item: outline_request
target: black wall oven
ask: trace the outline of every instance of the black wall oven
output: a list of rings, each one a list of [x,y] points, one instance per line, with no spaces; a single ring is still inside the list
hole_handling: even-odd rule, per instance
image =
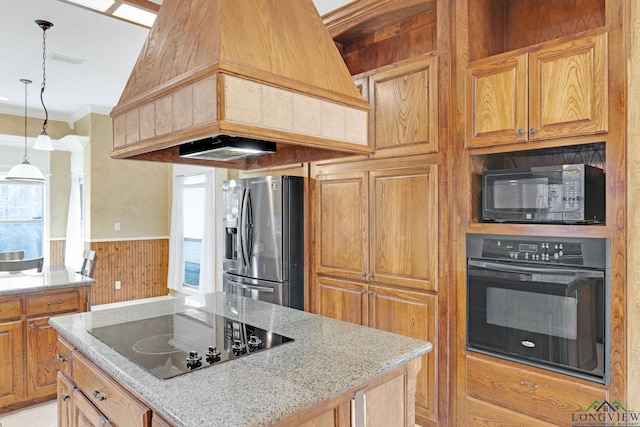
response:
[[[608,243],[606,239],[581,238],[564,238],[467,234],[467,346],[469,350],[512,360],[601,383],[608,383],[609,336],[608,317]]]

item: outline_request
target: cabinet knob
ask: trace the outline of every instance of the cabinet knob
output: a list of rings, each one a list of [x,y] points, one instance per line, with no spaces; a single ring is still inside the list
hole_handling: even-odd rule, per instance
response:
[[[538,388],[538,385],[534,384],[529,384],[523,381],[520,381],[520,385],[524,386],[529,387],[535,390]]]
[[[35,324],[32,322],[29,323],[29,328],[32,329],[36,328],[35,327]]]
[[[532,135],[536,133],[536,129],[534,128],[530,128],[529,131],[530,134]]]
[[[525,133],[523,129],[518,129],[517,131],[517,135],[520,136],[524,135],[524,133]]]
[[[101,395],[100,391],[96,390],[94,390],[92,394],[94,398],[95,398],[100,401],[102,401],[106,400],[106,396],[102,395]]]
[[[56,305],[61,305],[63,301],[59,300],[56,302],[47,302],[47,306]]]
[[[64,363],[65,361],[66,363],[66,358],[61,354],[57,354],[56,357],[57,360]]]
[[[368,273],[364,272],[360,275],[364,278],[367,278],[367,274]]]
[[[62,392],[61,397],[62,401],[64,401],[68,400],[71,396],[69,394],[63,393]]]

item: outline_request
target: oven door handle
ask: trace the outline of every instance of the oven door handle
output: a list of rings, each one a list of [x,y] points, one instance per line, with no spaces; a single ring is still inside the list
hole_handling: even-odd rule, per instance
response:
[[[243,284],[229,279],[226,280],[233,286],[239,287],[244,289],[255,290],[259,291],[260,292],[267,292],[271,293],[276,292],[274,288],[252,285]]]
[[[584,270],[540,267],[515,265],[468,259],[468,265],[471,266],[487,269],[507,272],[522,273],[555,274],[560,274],[571,275],[584,278],[587,277],[599,278],[603,277],[603,273],[599,271]]]

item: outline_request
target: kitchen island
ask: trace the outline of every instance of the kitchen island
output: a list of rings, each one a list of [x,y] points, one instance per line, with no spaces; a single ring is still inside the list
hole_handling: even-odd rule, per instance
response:
[[[90,307],[89,296],[94,279],[80,274],[64,266],[44,267],[42,272],[31,271],[9,272],[0,272],[0,413],[48,400],[56,395],[56,350],[57,333],[48,323],[50,316],[85,311]]]
[[[118,425],[230,426],[305,425],[363,425],[365,418],[368,425],[413,426],[415,383],[420,357],[433,349],[430,343],[237,296],[217,293],[204,296],[179,298],[99,311],[52,318],[50,322],[68,346],[72,366],[59,374],[59,413],[72,419],[92,418],[80,412],[95,411],[96,420],[111,418]],[[194,318],[219,315],[230,321],[244,324],[294,339],[281,345],[165,379],[160,378],[94,336],[88,331],[111,325],[125,325],[131,322],[177,314]],[[125,413],[116,409],[124,406],[132,410]],[[125,403],[115,402],[123,396],[127,398]]]

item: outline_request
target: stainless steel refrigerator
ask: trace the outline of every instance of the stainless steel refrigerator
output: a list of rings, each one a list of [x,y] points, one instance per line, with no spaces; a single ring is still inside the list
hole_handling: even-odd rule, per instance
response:
[[[224,232],[223,288],[226,292],[299,309],[304,309],[304,205],[303,201],[304,187],[303,178],[290,176],[271,176],[223,181]]]

